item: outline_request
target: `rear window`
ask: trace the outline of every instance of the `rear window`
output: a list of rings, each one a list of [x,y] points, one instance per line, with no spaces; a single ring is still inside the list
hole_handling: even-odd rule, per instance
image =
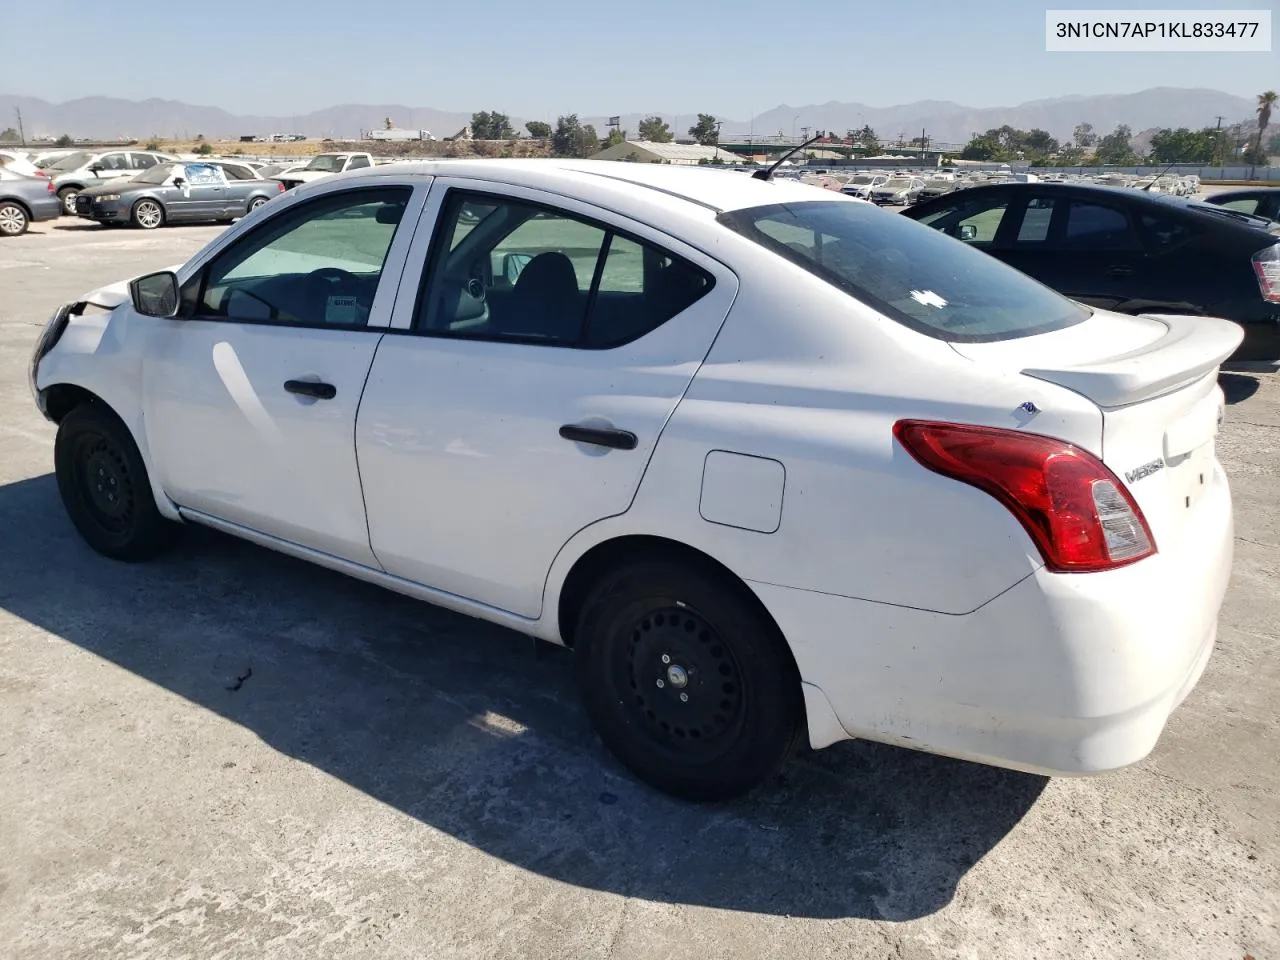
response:
[[[749,208],[720,214],[720,222],[904,325],[938,339],[957,342],[989,342],[1023,337],[1065,328],[1085,320],[1091,312],[992,257],[902,215],[885,213],[867,204],[820,201]]]

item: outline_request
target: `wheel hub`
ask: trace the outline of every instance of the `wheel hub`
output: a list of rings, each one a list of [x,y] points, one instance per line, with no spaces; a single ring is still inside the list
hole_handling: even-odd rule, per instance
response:
[[[741,687],[737,667],[729,651],[713,627],[699,615],[685,608],[673,607],[646,614],[635,624],[628,646],[625,664],[633,705],[651,734],[664,742],[708,741],[726,732],[738,719],[742,708]]]
[[[83,485],[90,505],[100,522],[109,529],[117,529],[127,524],[133,509],[133,492],[124,458],[115,448],[104,440],[100,440],[87,451],[83,464]]]

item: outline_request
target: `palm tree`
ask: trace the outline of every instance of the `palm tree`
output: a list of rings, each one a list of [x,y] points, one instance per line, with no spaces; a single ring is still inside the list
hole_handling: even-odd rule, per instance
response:
[[[1280,98],[1274,90],[1270,90],[1258,95],[1256,112],[1258,117],[1258,129],[1255,146],[1255,156],[1262,156],[1261,144],[1264,132],[1270,121],[1273,107]]]

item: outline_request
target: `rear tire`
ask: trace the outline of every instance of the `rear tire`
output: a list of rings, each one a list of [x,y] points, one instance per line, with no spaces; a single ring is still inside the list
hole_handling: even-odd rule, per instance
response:
[[[148,559],[162,552],[175,538],[181,527],[165,519],[157,509],[144,462],[126,426],[111,412],[95,404],[83,404],[63,417],[56,436],[54,455],[57,484],[66,511],[80,535],[96,551],[114,559],[133,562]]]
[[[664,792],[691,801],[720,801],[746,793],[775,775],[792,752],[803,729],[804,712],[799,676],[781,635],[742,586],[700,566],[656,559],[633,562],[601,578],[582,610],[575,635],[578,678],[586,709],[606,746],[636,777]]]
[[[68,216],[72,216],[76,215],[76,198],[81,189],[77,187],[64,187],[58,190],[57,194],[62,204],[63,213]]]
[[[22,205],[12,201],[2,201],[0,205],[0,236],[19,236],[26,232],[29,225],[29,217],[27,211]]]
[[[250,213],[264,205],[268,202],[267,198],[259,196],[252,199],[247,206],[247,213]]]

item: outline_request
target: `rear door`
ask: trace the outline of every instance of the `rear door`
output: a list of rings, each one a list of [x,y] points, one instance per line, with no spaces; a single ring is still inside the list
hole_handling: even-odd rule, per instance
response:
[[[1069,297],[1092,306],[1107,308],[1120,306],[1146,284],[1150,264],[1133,217],[1124,201],[1105,196],[1077,195],[1048,187],[1025,191],[1026,203],[1022,217],[1000,256],[1010,264]]]
[[[546,575],[559,549],[578,531],[601,519],[628,511],[660,432],[687,388],[728,312],[738,286],[734,275],[720,263],[646,226],[562,196],[483,182],[441,179],[415,238],[392,323],[401,335],[386,335],[378,349],[360,407],[356,443],[373,551],[386,570],[401,577],[530,618],[539,616]]]

